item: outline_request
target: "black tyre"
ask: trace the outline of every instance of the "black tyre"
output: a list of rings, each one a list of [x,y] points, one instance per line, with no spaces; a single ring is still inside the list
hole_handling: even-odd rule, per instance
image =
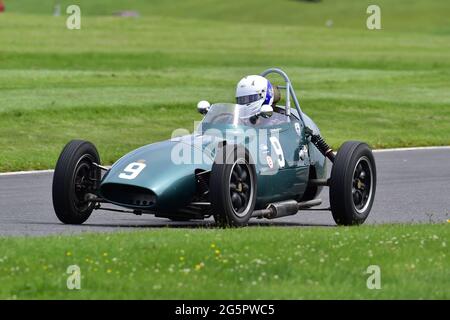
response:
[[[247,225],[255,207],[256,197],[256,169],[248,151],[244,147],[233,145],[226,145],[218,149],[214,165],[213,163],[210,179],[210,198],[212,210],[216,223],[221,226],[227,226],[238,227]]]
[[[92,164],[95,163],[100,164],[100,158],[94,145],[90,142],[78,140],[73,140],[66,145],[61,154],[57,162],[54,174],[52,190],[53,206],[58,219],[65,224],[81,224],[87,220],[94,209],[95,203],[87,201],[88,194],[95,194],[98,183],[101,177],[100,170]]]
[[[331,209],[334,220],[339,225],[358,225],[363,223],[368,216],[372,207],[375,195],[376,187],[376,166],[372,151],[365,143],[353,141],[348,141],[343,144],[337,153],[331,173],[330,188],[329,192]]]

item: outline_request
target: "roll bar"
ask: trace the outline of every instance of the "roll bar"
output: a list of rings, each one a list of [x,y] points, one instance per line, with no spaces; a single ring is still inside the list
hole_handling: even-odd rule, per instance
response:
[[[282,70],[278,68],[271,68],[264,71],[260,74],[261,76],[265,77],[270,74],[277,74],[281,76],[284,80],[285,82],[285,86],[278,86],[279,89],[285,89],[286,91],[286,103],[285,114],[289,117],[291,112],[290,111],[291,97],[294,102],[296,109],[303,124],[305,124],[305,123],[303,119],[303,114],[298,100],[296,96],[295,91],[289,78],[287,74]]]

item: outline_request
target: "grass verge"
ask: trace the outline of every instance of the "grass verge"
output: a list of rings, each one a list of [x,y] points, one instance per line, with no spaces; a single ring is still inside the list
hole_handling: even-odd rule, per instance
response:
[[[163,229],[111,234],[84,234],[76,236],[56,236],[37,238],[0,238],[0,297],[7,299],[41,298],[58,299],[227,299],[403,299],[450,299],[450,259],[448,252],[449,223],[429,225],[383,225],[348,228],[344,227],[285,228],[273,227],[251,227],[240,229]],[[66,288],[67,268],[71,265],[78,265],[81,270],[81,290],[70,291]],[[369,265],[378,265],[381,270],[381,290],[369,290],[366,285],[369,276],[366,272]]]
[[[196,102],[205,99],[214,102],[233,102],[236,82],[245,75],[258,73],[269,67],[278,66],[287,71],[293,81],[303,109],[317,123],[328,142],[336,149],[346,140],[362,140],[377,148],[440,145],[450,145],[450,91],[450,30],[447,23],[448,1],[396,1],[381,0],[383,30],[368,31],[365,24],[368,1],[324,1],[313,4],[302,1],[264,1],[264,5],[254,0],[248,2],[212,0],[207,4],[199,0],[169,2],[132,0],[125,5],[119,0],[79,1],[82,12],[82,30],[66,30],[66,16],[51,17],[54,0],[39,1],[24,0],[5,3],[8,10],[0,15],[0,171],[52,168],[63,146],[71,139],[89,139],[99,147],[104,164],[110,164],[127,152],[144,144],[170,138],[172,130],[182,127],[192,130],[193,121],[201,118],[195,111]],[[135,19],[114,18],[111,13],[126,9],[138,10],[143,16]],[[324,27],[327,20],[334,20],[332,27]],[[63,10],[71,1],[61,1]]]

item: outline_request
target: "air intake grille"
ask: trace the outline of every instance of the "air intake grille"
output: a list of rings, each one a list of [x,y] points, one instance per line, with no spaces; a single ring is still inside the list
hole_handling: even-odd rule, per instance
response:
[[[107,200],[115,203],[122,204],[126,206],[141,207],[151,207],[155,205],[156,199],[155,194],[151,191],[145,188],[140,187],[121,184],[111,183],[106,183],[101,188],[101,195]]]

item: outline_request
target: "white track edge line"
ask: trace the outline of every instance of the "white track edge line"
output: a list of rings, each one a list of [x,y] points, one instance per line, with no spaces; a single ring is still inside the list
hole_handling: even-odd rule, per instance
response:
[[[426,150],[450,150],[450,146],[432,146],[428,147],[413,147],[399,148],[381,149],[377,149],[373,150],[374,153],[393,152],[409,151]]]
[[[381,149],[377,149],[373,150],[374,153],[378,153],[397,152],[406,151],[427,150],[450,150],[450,146],[432,146],[430,147],[415,147],[401,148]],[[47,170],[40,170],[24,171],[8,172],[0,173],[0,176],[6,176],[23,175],[42,174],[49,173],[53,173],[54,171],[53,169],[49,169]]]
[[[0,173],[0,176],[6,176],[23,175],[38,174],[51,173],[55,171],[53,170],[33,170],[31,171],[24,171],[8,172]]]

